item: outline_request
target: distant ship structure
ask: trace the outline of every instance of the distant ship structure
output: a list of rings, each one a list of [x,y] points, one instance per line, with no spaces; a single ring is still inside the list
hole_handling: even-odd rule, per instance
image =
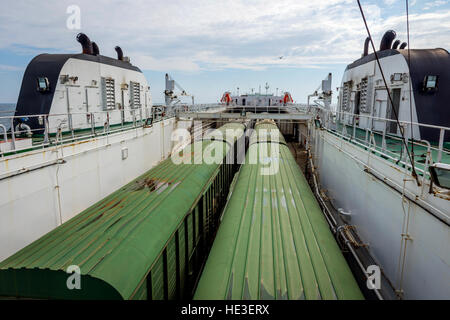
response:
[[[249,94],[233,95],[228,91],[223,94],[220,102],[229,106],[247,106],[251,107],[260,106],[285,106],[293,103],[294,102],[290,93],[285,91],[282,95],[274,94],[251,93]]]

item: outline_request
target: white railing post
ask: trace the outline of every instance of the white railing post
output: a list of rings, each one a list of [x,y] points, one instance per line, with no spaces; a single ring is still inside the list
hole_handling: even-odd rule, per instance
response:
[[[94,119],[95,114],[92,112],[90,113],[91,117],[90,115],[91,123],[91,132],[92,136],[95,136],[95,117]]]
[[[11,147],[13,147],[10,149],[14,150],[16,149],[15,136],[14,119],[14,117],[11,117],[11,145],[12,143]]]
[[[400,124],[400,128],[401,132],[405,138],[404,141],[405,141],[404,148],[404,152],[402,158],[402,160],[405,164],[405,169],[408,170],[408,168],[406,164],[408,157],[409,150],[408,147],[408,142],[405,130],[406,125],[404,124]]]
[[[72,139],[74,139],[75,135],[74,136],[74,131],[72,115],[71,112],[69,115],[68,113],[68,118],[69,126],[71,131]]]
[[[49,125],[48,116],[44,116],[44,144],[48,144],[50,140],[49,137]]]
[[[354,115],[353,120],[353,127],[352,138],[354,141],[356,134],[356,115]]]
[[[347,132],[346,125],[343,121],[342,125],[343,125],[342,130],[342,134],[345,138],[347,136]]]
[[[436,162],[440,163],[442,159],[443,143],[444,143],[445,129],[441,127],[440,132],[439,145],[438,149],[438,153],[437,157]]]
[[[6,145],[8,140],[7,137],[7,130],[5,126],[1,124],[0,123],[0,128],[4,129],[3,130],[3,134],[4,140],[5,145]],[[3,152],[0,151],[0,153],[3,157],[4,156]]]

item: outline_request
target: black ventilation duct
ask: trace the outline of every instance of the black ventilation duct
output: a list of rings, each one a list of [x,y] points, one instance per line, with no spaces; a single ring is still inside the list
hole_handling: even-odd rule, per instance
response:
[[[82,45],[82,52],[85,54],[93,55],[93,47],[91,42],[89,38],[86,34],[82,33],[79,33],[76,38],[78,42]]]
[[[383,36],[380,45],[380,51],[391,49],[392,45],[393,42],[396,36],[396,32],[392,30],[388,30]]]
[[[397,49],[401,42],[400,40],[396,40],[392,46],[392,49]]]
[[[97,55],[96,56],[100,54],[98,45],[94,42],[92,42],[93,55]]]
[[[364,45],[363,57],[368,55],[368,54],[370,39],[368,36],[365,40]]]
[[[407,47],[407,43],[405,42],[403,42],[400,47],[400,49],[405,49]]]
[[[117,47],[116,45],[115,50],[117,53],[117,59],[119,60],[123,60],[123,53],[122,49],[118,46]]]

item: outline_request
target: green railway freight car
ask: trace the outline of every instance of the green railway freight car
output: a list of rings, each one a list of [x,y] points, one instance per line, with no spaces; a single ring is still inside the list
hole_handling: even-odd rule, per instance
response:
[[[172,159],[168,159],[60,226],[0,263],[0,298],[77,299],[168,299],[192,297],[192,289],[211,244],[217,225],[220,209],[224,204],[236,167],[231,159],[236,156],[231,150],[243,137],[244,124],[229,123],[219,129],[222,133],[229,129],[242,131],[237,137],[225,139],[208,137],[183,149],[178,155],[193,156],[191,163],[175,164]],[[219,163],[206,164],[201,158],[204,150],[223,150],[223,157]],[[80,272],[79,283],[77,279],[77,267]],[[67,274],[68,267],[75,274]],[[196,153],[192,150],[201,150]]]
[[[362,294],[330,230],[318,204],[308,184],[279,131],[274,123],[263,122],[256,125],[250,140],[245,162],[237,175],[225,209],[221,223],[193,299],[363,299]],[[270,171],[263,173],[268,166]]]

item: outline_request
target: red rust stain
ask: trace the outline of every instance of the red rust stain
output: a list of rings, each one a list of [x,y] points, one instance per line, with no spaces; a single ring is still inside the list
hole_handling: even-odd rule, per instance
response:
[[[118,201],[116,200],[112,200],[102,206],[99,210],[101,210],[107,207],[109,207],[109,209],[111,209],[115,207],[120,204],[123,200],[124,199],[122,199]]]
[[[144,180],[136,181],[136,185],[132,191],[139,191],[145,189],[143,188],[148,188],[150,192],[152,192],[160,188],[165,185],[169,186],[176,182],[172,181],[174,180],[157,179],[151,178],[145,178]]]

